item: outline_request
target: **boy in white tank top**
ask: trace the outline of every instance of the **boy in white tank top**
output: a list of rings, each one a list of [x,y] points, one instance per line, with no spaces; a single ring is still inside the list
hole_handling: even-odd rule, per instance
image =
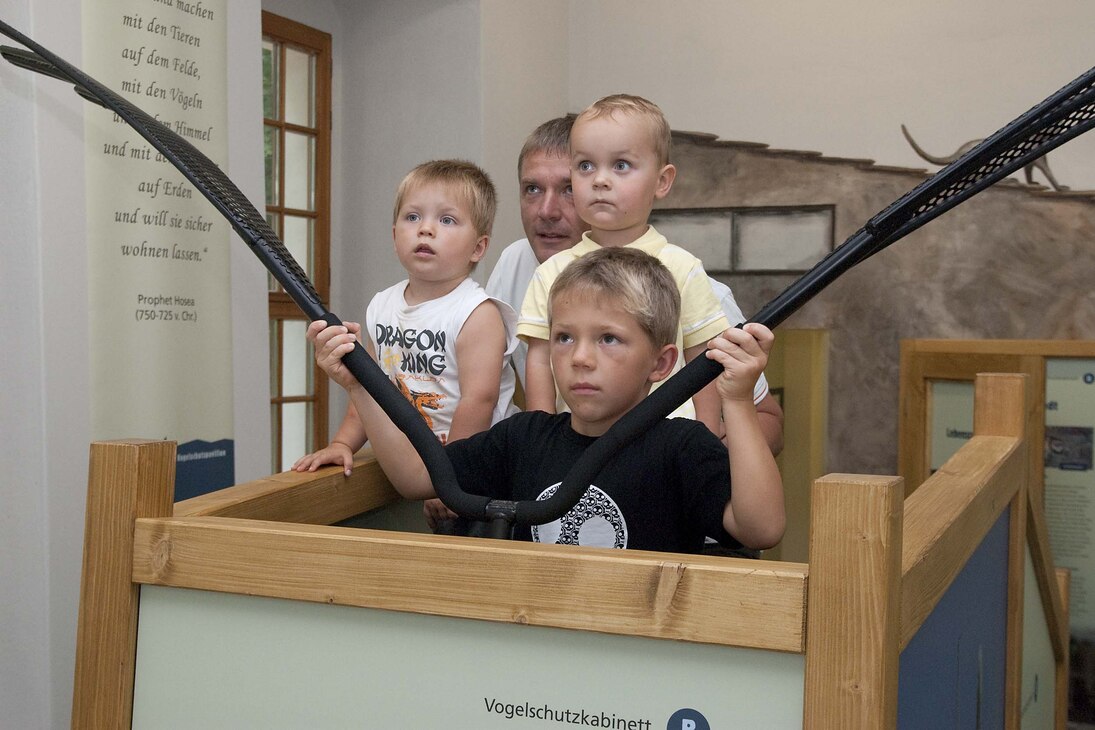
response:
[[[364,333],[358,323],[346,322],[347,328],[364,341],[368,351],[444,444],[485,430],[517,410],[513,404],[514,370],[507,364],[516,344],[516,314],[507,304],[492,298],[468,275],[487,250],[496,207],[495,188],[484,171],[469,162],[444,160],[420,164],[406,176],[398,188],[393,219],[394,250],[409,278],[375,295],[367,309]],[[325,464],[340,464],[349,475],[354,453],[363,446],[369,435],[351,404],[330,445],[295,462],[295,471],[313,471]],[[430,527],[455,516],[436,499],[426,501],[424,509]]]

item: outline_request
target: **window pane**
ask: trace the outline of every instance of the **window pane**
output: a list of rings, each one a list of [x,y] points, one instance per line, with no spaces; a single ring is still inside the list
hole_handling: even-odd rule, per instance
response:
[[[279,205],[278,173],[279,169],[278,128],[270,126],[264,126],[264,149],[266,205]]]
[[[285,68],[285,122],[311,127],[315,127],[314,114],[315,59],[313,55],[290,47],[286,47]]]
[[[278,75],[279,44],[271,39],[264,38],[262,48],[263,82],[263,95],[264,117],[272,119],[278,119],[278,92],[279,88]]]
[[[312,435],[312,403],[287,403],[282,405],[281,440],[282,455],[280,470],[284,471],[289,469],[295,461],[311,451]]]
[[[667,239],[678,243],[701,260],[707,273],[731,271],[731,254],[732,220],[730,211],[724,210],[696,211],[682,211],[662,209],[652,211],[648,219]]]
[[[286,215],[284,219],[284,231],[283,240],[287,249],[296,261],[312,279],[314,267],[313,244],[313,219],[298,216]]]
[[[305,337],[307,322],[303,320],[283,320],[281,349],[282,359],[282,396],[312,395],[312,386],[311,347]]]
[[[284,178],[285,184],[283,207],[313,211],[314,193],[315,140],[313,136],[285,131],[285,141]]]
[[[733,258],[735,271],[777,271],[804,272],[833,249],[833,233],[832,210],[805,210],[785,209],[766,211],[736,211],[733,220]]]

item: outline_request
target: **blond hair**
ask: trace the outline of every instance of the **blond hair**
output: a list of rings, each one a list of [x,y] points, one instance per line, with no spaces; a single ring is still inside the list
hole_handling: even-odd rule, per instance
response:
[[[574,123],[576,124],[584,120],[591,120],[607,116],[613,118],[617,115],[636,117],[646,126],[651,135],[654,149],[659,165],[668,164],[671,144],[671,130],[661,109],[654,103],[640,96],[625,94],[614,94],[602,98],[590,105],[577,116]]]
[[[574,117],[566,116],[549,120],[538,126],[527,138],[519,154],[518,167],[519,178],[523,173],[523,167],[527,157],[534,153],[541,152],[549,156],[566,158],[569,154],[569,142],[571,129],[574,122]]]
[[[564,292],[573,291],[611,298],[641,326],[656,347],[674,343],[679,324],[680,312],[680,293],[671,273],[659,260],[640,250],[623,247],[604,247],[576,259],[559,274],[550,290],[549,305]]]
[[[393,215],[393,225],[397,219],[404,200],[409,192],[429,183],[436,183],[450,187],[469,207],[477,236],[491,235],[497,204],[497,197],[495,187],[487,174],[475,164],[462,160],[431,160],[417,166],[404,177],[397,190]]]

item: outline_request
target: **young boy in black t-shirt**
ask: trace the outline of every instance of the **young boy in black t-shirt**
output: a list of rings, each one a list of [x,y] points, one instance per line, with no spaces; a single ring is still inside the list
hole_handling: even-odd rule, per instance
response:
[[[467,491],[507,500],[544,499],[554,492],[571,466],[590,444],[647,395],[652,384],[668,377],[679,354],[674,343],[681,298],[672,276],[660,262],[643,252],[625,248],[603,248],[574,261],[559,276],[550,290],[550,356],[555,379],[571,413],[526,412],[511,416],[482,433],[445,446],[460,484]],[[617,454],[602,470],[576,507],[554,524],[518,527],[516,537],[528,540],[594,546],[699,553],[707,534],[754,548],[770,548],[782,538],[785,522],[781,477],[759,426],[753,399],[753,385],[766,364],[773,338],[768,328],[751,323],[742,329],[730,329],[709,342],[707,355],[725,367],[716,382],[727,433],[727,448],[697,420],[664,419]],[[318,320],[307,330],[319,365],[348,392],[373,441],[375,454],[394,487],[406,498],[424,499],[436,496],[427,471],[411,445],[340,361],[353,347],[353,333]]]

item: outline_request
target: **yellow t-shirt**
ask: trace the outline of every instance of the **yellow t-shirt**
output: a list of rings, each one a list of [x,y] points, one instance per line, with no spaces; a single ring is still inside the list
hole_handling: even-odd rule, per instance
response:
[[[674,374],[683,367],[683,354],[685,349],[706,342],[727,329],[730,325],[713,293],[701,261],[686,250],[668,243],[664,236],[650,226],[645,234],[626,247],[638,249],[660,260],[672,274],[681,296],[681,317],[677,329],[676,342],[680,355],[674,368]],[[596,250],[601,247],[589,238],[587,233],[574,247],[556,254],[537,268],[527,290],[518,322],[517,335],[527,342],[531,339],[549,339],[548,303],[551,286],[565,267],[582,255]],[[695,417],[695,410],[689,401],[672,413],[671,417]],[[557,405],[561,413],[566,407],[557,397]]]

